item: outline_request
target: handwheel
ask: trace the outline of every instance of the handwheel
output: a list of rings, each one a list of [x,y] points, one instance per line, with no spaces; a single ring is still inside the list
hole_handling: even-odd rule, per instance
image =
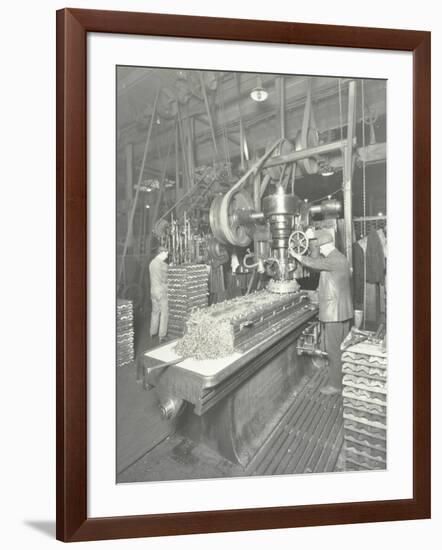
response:
[[[308,249],[308,237],[304,232],[300,230],[296,230],[290,235],[288,245],[289,251],[293,254],[298,254],[303,255]]]

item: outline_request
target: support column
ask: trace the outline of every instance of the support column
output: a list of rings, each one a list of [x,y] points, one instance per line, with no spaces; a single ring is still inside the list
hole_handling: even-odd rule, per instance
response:
[[[179,145],[179,131],[178,124],[176,121],[175,130],[175,180],[176,202],[180,199],[182,194],[181,190],[180,173],[180,159],[179,154],[180,156]]]
[[[349,83],[348,104],[347,131],[347,142],[344,149],[343,182],[344,212],[345,234],[345,248],[346,256],[352,269],[353,220],[352,211],[352,185],[353,163],[353,140],[355,132],[355,115],[356,93],[356,84],[354,80]]]
[[[261,180],[260,173],[258,170],[256,174],[254,177],[253,187],[254,191],[254,207],[257,213],[261,211]]]
[[[128,143],[125,147],[125,156],[126,178],[125,195],[127,212],[129,213],[133,198],[133,143]],[[128,245],[129,247],[133,246],[133,228],[129,226],[129,232]]]
[[[286,128],[285,119],[285,81],[282,75],[279,79],[279,97],[280,119],[280,125],[281,137],[284,138],[286,137],[286,133],[285,126]]]
[[[194,142],[195,134],[194,123],[194,119],[191,115],[188,119],[188,152],[189,172],[190,178],[193,186],[195,182],[194,179],[195,157]]]

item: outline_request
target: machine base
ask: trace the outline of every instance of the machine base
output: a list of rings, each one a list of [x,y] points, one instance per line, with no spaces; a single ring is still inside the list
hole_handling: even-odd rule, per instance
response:
[[[341,468],[341,454],[343,443],[342,400],[340,396],[325,396],[318,391],[326,382],[325,370],[319,370],[310,378],[304,378],[299,384],[297,393],[291,396],[286,410],[258,452],[246,467],[229,461],[202,443],[198,443],[178,432],[171,435],[118,476],[118,483],[132,482],[189,479],[202,479],[259,475],[276,475],[339,471]]]

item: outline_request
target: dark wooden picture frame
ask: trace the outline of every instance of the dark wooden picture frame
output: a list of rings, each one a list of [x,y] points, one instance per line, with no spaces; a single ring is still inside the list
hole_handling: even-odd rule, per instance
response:
[[[57,507],[57,539],[64,541],[73,541],[280,528],[348,523],[430,518],[430,33],[406,30],[363,28],[267,21],[71,9],[57,11]],[[100,518],[89,518],[87,514],[87,164],[87,94],[86,90],[87,56],[86,37],[89,32],[130,34],[310,45],[406,51],[413,53],[413,293],[413,499],[263,508]]]

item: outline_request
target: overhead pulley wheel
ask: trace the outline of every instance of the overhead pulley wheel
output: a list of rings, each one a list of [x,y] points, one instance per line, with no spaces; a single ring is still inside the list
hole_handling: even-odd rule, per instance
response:
[[[309,128],[304,135],[301,130],[299,131],[296,138],[295,146],[295,150],[298,151],[309,149],[316,147],[319,143],[319,135],[318,131],[314,128]],[[304,173],[310,175],[318,173],[318,162],[316,158],[312,157],[308,157],[298,161],[300,166]]]
[[[269,160],[275,159],[279,157],[287,155],[293,152],[295,148],[292,142],[287,139],[283,139],[279,145],[275,148]],[[285,170],[284,165],[276,166],[265,168],[265,172],[269,174],[271,178],[274,182],[279,182],[284,170]]]
[[[298,254],[303,255],[308,249],[309,244],[307,235],[303,231],[299,230],[295,230],[289,237],[288,246],[289,251],[293,254]]]
[[[248,211],[254,209],[254,204],[250,194],[242,190],[232,194],[221,195],[214,198],[210,207],[210,224],[213,234],[221,243],[231,245],[244,247],[250,244],[251,238],[247,232],[247,228],[237,220],[237,213],[242,210]]]

